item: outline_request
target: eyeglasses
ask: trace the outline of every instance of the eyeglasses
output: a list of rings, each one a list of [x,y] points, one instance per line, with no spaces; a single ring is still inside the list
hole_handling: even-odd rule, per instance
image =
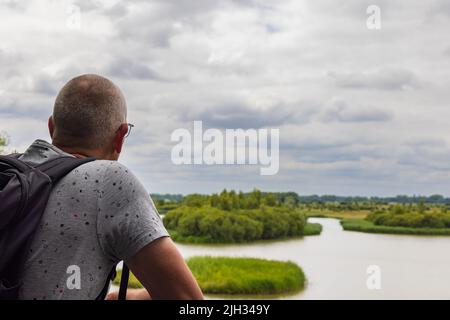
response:
[[[123,137],[127,138],[130,135],[131,131],[134,126],[133,124],[129,123],[127,123],[128,129],[126,135]],[[117,132],[121,129],[121,125],[117,130],[116,132]]]
[[[134,125],[130,123],[127,123],[128,127],[128,130],[125,136],[125,138],[129,137],[129,136],[131,132],[132,128],[134,128]]]

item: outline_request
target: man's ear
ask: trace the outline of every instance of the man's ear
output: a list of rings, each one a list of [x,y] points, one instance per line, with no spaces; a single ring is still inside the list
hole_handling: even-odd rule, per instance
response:
[[[50,116],[48,120],[48,127],[50,136],[53,140],[54,128],[54,124],[52,116]]]
[[[117,131],[113,141],[113,147],[115,152],[119,154],[121,153],[122,147],[124,142],[125,136],[127,133],[128,129],[128,125],[125,123],[121,125],[118,131]]]

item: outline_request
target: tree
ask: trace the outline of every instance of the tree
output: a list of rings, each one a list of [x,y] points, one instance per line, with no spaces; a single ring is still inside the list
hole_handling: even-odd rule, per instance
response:
[[[298,203],[297,199],[293,196],[291,195],[287,195],[284,199],[283,204],[288,207],[291,208],[292,208],[296,207]]]
[[[210,198],[210,205],[213,207],[219,207],[220,205],[220,197],[216,194],[212,194]]]
[[[206,204],[207,204],[207,196],[198,194],[190,194],[184,198],[184,202],[187,206],[194,207],[200,207]]]
[[[273,207],[276,206],[277,202],[276,204],[276,199],[273,193],[269,193],[265,196],[264,201],[265,205]]]
[[[240,207],[239,200],[238,196],[234,190],[232,190],[229,192],[229,196],[231,203],[231,207],[234,209],[239,209]]]
[[[426,210],[426,209],[425,205],[423,201],[420,201],[417,207],[417,212],[418,210],[419,214],[424,214]]]
[[[239,191],[238,197],[239,207],[240,209],[247,208],[246,199],[244,193],[241,191]]]
[[[225,189],[220,193],[219,197],[220,201],[220,207],[223,211],[224,210],[228,211],[232,209],[232,204],[230,200],[229,195],[226,189]]]
[[[8,135],[7,137],[6,133],[0,133],[0,154],[4,153],[3,152],[3,147],[5,147],[8,143]]]
[[[260,207],[261,203],[261,191],[257,190],[259,189],[255,189],[249,194],[247,202],[247,208],[251,209],[255,209]]]

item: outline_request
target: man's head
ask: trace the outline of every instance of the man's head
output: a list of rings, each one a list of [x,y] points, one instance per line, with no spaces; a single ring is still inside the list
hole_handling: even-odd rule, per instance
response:
[[[98,75],[86,74],[72,79],[61,89],[55,101],[53,113],[49,120],[49,129],[53,144],[67,152],[92,156],[101,159],[117,160],[119,156],[128,127],[126,122],[127,110],[125,99],[119,88],[109,80]]]

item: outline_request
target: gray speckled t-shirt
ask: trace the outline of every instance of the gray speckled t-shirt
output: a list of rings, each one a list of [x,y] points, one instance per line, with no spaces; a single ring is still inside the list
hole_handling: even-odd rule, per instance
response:
[[[169,236],[149,195],[137,178],[123,165],[117,162],[97,160],[82,165],[63,178],[54,188],[33,241],[28,257],[19,298],[24,299],[95,299],[100,293],[114,264],[135,254],[142,248],[157,238]],[[43,160],[47,160],[45,153],[63,153],[62,151],[44,141],[38,140],[31,146],[42,150]]]

